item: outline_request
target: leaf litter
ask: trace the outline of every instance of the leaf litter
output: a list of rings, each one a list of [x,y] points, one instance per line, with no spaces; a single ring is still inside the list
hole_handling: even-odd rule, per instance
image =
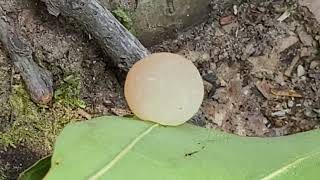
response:
[[[166,51],[178,53],[187,57],[191,57],[188,52],[196,52],[198,59],[193,60],[199,69],[206,82],[206,89],[212,88],[214,92],[208,90],[201,111],[191,122],[196,122],[210,128],[218,128],[231,133],[246,136],[278,136],[292,134],[318,128],[320,127],[320,117],[314,110],[320,108],[320,96],[318,55],[319,39],[319,24],[306,7],[298,5],[296,1],[290,2],[281,0],[264,2],[252,0],[236,6],[236,13],[233,5],[223,11],[212,6],[213,18],[179,35],[176,39],[167,41],[153,47],[153,52]],[[209,57],[205,59],[201,58],[201,53],[208,53]],[[206,80],[213,75],[217,77],[214,82]],[[312,11],[317,15],[316,8],[312,7]]]

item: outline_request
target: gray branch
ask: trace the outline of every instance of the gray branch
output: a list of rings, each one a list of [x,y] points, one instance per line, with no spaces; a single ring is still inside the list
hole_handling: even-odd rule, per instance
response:
[[[17,27],[15,27],[13,22],[10,24],[3,14],[0,8],[0,40],[3,46],[7,51],[15,66],[16,66],[22,77],[30,94],[33,101],[40,104],[46,104],[51,101],[53,94],[53,90],[52,85],[53,87],[52,77],[50,73],[44,69],[38,66],[33,60],[32,55],[32,51],[31,47],[23,37],[19,35]]]
[[[97,40],[104,51],[112,60],[114,65],[115,65],[121,70],[127,72],[132,66],[135,62],[143,58],[149,54],[149,52],[139,41],[139,40],[130,33],[112,14],[110,11],[105,8],[96,0],[41,0],[46,3],[49,13],[53,15],[57,16],[61,13],[63,16],[70,17],[76,20],[79,24],[83,25],[86,30]]]

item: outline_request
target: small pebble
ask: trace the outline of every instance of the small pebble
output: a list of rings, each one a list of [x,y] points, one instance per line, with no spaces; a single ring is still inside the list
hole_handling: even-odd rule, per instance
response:
[[[300,56],[302,57],[306,57],[311,56],[311,52],[308,48],[304,47],[305,48],[302,48]]]
[[[284,103],[283,101],[282,106],[284,109],[288,109],[288,105],[285,101]]]
[[[284,78],[283,74],[278,74],[275,78],[275,80],[279,85],[284,86],[286,84]]]
[[[290,112],[290,110],[286,109],[288,110],[283,110],[275,112],[272,113],[271,116],[276,117],[282,117],[286,115],[286,113]]]
[[[227,85],[227,83],[222,79],[220,79],[220,86],[222,87],[226,87]]]
[[[237,15],[238,14],[238,10],[237,5],[234,5],[233,8],[234,11],[234,15]]]
[[[306,79],[307,81],[306,76],[302,76],[301,79],[302,81],[306,81]]]
[[[320,115],[320,109],[313,109],[313,111]]]
[[[311,106],[313,104],[312,100],[305,100],[303,103],[304,106],[307,107]]]
[[[291,108],[294,106],[294,102],[291,100],[289,100],[288,103],[288,107]]]
[[[297,76],[300,77],[304,75],[305,75],[306,72],[305,71],[304,67],[301,65],[299,65],[297,69]]]
[[[314,113],[316,112],[314,112],[310,109],[306,109],[304,113],[304,115],[310,118],[314,118],[318,116]]]
[[[205,92],[210,93],[213,87],[214,86],[210,83],[206,81],[203,81],[204,85]]]
[[[313,37],[303,30],[299,30],[298,34],[300,39],[303,45],[304,43],[304,45],[309,47],[313,46]]]
[[[210,65],[210,69],[215,70],[217,69],[216,63],[212,63],[211,61]]]
[[[310,69],[314,69],[318,66],[320,65],[320,61],[312,61],[310,64]]]

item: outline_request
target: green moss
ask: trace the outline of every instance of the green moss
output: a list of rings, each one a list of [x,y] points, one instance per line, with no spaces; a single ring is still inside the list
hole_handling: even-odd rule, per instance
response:
[[[113,14],[118,20],[120,22],[132,33],[134,34],[133,23],[133,21],[131,17],[133,15],[131,15],[132,13],[131,12],[126,10],[119,7],[112,11]]]
[[[57,90],[55,91],[54,96],[54,101],[63,105],[64,106],[69,107],[74,109],[79,107],[81,108],[85,108],[86,106],[85,102],[79,98],[80,96],[80,78],[74,75],[70,75],[66,77],[63,82]]]
[[[0,169],[0,180],[4,180],[9,178],[5,175],[4,171],[6,170],[2,169],[2,166]]]
[[[41,121],[42,114],[40,114],[39,107],[31,101],[27,93],[22,85],[13,86],[13,90],[11,95],[9,101],[12,111],[12,123],[8,129],[0,134],[0,142],[5,148],[9,146],[15,147],[15,144],[21,142],[21,143],[32,142],[33,139],[39,139],[40,134],[36,131],[40,129],[43,130],[47,129],[46,124]]]
[[[0,132],[0,148],[16,147],[18,145],[24,145],[32,148],[33,149],[40,149],[48,152],[52,150],[52,146],[57,136],[65,126],[65,125],[78,119],[77,108],[85,108],[85,103],[79,98],[80,94],[80,80],[74,76],[68,76],[63,81],[54,94],[54,101],[50,106],[44,107],[40,107],[31,100],[23,85],[18,85],[14,86],[9,100],[12,112],[12,119],[8,126],[4,130]]]

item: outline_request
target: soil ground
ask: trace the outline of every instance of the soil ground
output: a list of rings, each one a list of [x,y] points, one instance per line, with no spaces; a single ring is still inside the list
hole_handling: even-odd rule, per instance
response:
[[[306,9],[298,6],[296,2],[279,1],[257,1],[253,0],[238,4],[232,4],[226,10],[212,4],[210,18],[206,21],[183,32],[175,39],[167,40],[153,47],[147,47],[154,52],[166,51],[181,54],[192,60],[199,70],[205,81],[206,96],[199,112],[190,122],[203,127],[220,129],[224,131],[244,136],[281,136],[315,129],[320,127],[320,57],[318,53],[320,35],[319,26]],[[0,179],[15,179],[18,174],[41,157],[51,153],[54,141],[56,137],[64,126],[70,122],[103,115],[125,115],[129,112],[122,94],[122,83],[118,81],[109,60],[103,54],[99,46],[72,21],[62,17],[56,18],[47,14],[45,6],[37,1],[0,0],[1,7],[8,12],[18,15],[19,22],[22,24],[24,33],[31,42],[34,48],[34,57],[38,64],[50,70],[54,74],[55,88],[55,99],[49,106],[39,107],[30,100],[19,75],[12,66],[10,61],[3,49],[0,49]]]

